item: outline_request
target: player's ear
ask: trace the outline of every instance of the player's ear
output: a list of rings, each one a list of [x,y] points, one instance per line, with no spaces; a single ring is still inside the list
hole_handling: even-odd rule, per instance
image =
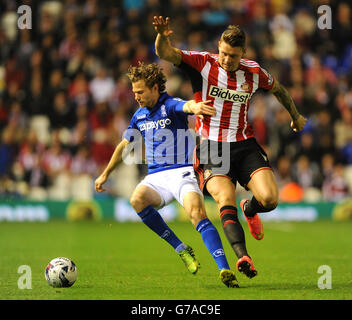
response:
[[[152,91],[155,92],[159,92],[159,85],[156,83],[155,83],[152,88]]]

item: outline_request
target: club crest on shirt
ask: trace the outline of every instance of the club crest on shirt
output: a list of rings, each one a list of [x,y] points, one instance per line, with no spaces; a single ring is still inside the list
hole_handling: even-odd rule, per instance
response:
[[[251,91],[250,90],[250,87],[248,83],[246,82],[245,82],[241,84],[241,89],[247,92]]]
[[[165,105],[163,104],[161,107],[161,116],[163,117],[167,117],[167,114]]]

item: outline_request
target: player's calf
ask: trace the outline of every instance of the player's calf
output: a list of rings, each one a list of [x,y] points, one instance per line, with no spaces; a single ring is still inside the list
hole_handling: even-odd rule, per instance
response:
[[[220,216],[222,224],[223,229],[225,234],[237,257],[241,257],[245,255],[248,255],[245,243],[245,236],[244,231],[238,218],[237,212],[237,208],[233,206],[223,206],[220,210]]]
[[[228,262],[226,258],[221,239],[216,228],[207,217],[201,221],[197,225],[196,229],[201,235],[204,243],[218,266],[219,270],[226,269],[230,269]]]

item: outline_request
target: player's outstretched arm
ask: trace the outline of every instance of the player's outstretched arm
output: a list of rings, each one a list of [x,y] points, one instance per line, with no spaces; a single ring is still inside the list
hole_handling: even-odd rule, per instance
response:
[[[290,115],[292,119],[291,124],[291,128],[296,132],[303,130],[304,127],[307,121],[307,119],[299,113],[290,95],[284,86],[283,86],[276,80],[273,87],[270,91],[270,92],[274,94],[280,103],[286,108]]]
[[[169,26],[169,21],[170,21],[168,17],[165,18],[161,16],[154,16],[152,25],[153,24],[154,28],[158,34],[157,35],[155,43],[155,48],[157,56],[161,59],[167,60],[175,65],[181,64],[182,58],[180,50],[171,46],[169,37],[173,32]]]
[[[123,151],[130,142],[124,138],[117,146],[107,166],[103,172],[95,181],[95,189],[97,192],[101,192],[105,191],[102,186],[107,180],[112,171],[114,170],[116,166],[122,159],[122,155]]]
[[[216,114],[216,110],[213,105],[208,105],[213,101],[211,100],[202,101],[197,103],[196,104],[195,100],[188,100],[183,106],[183,111],[186,113],[190,113],[194,114],[198,116],[202,119],[204,118],[204,115],[213,116],[217,115]]]

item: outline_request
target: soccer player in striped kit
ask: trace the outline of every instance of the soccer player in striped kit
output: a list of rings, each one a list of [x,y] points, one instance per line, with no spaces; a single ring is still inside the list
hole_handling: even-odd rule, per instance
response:
[[[273,93],[281,104],[286,108],[292,118],[291,127],[296,132],[303,129],[307,120],[298,112],[292,99],[285,88],[255,61],[244,59],[246,38],[244,32],[237,26],[229,26],[222,34],[218,44],[218,54],[182,50],[172,47],[169,37],[173,32],[169,25],[169,18],[155,16],[153,24],[157,34],[155,43],[156,53],[160,58],[168,61],[179,67],[187,73],[191,80],[196,102],[210,100],[216,109],[216,116],[204,116],[204,120],[197,117],[196,124],[196,131],[201,138],[195,150],[193,164],[201,190],[205,193],[209,193],[217,203],[224,231],[238,259],[236,266],[238,270],[250,278],[258,275],[253,262],[246,248],[244,232],[237,215],[237,205],[235,195],[235,188],[237,181],[254,195],[251,199],[241,199],[240,206],[249,226],[249,230],[255,239],[260,240],[264,238],[264,229],[258,213],[268,212],[274,209],[278,203],[278,187],[266,154],[256,141],[252,127],[248,120],[248,112],[251,97],[260,88]],[[221,166],[214,159],[222,159]]]
[[[200,234],[205,245],[218,266],[220,279],[228,287],[238,287],[238,283],[234,273],[229,267],[218,231],[207,217],[204,204],[203,195],[197,183],[192,164],[192,152],[195,146],[193,136],[188,136],[188,114],[194,114],[201,116],[215,114],[213,106],[208,106],[206,101],[197,103],[193,100],[187,101],[169,96],[165,90],[166,78],[158,64],[151,64],[145,65],[141,62],[139,66],[130,67],[127,74],[132,83],[132,90],[140,107],[134,114],[128,128],[124,134],[124,138],[117,146],[106,168],[95,182],[95,191],[104,192],[103,185],[116,166],[123,158],[123,151],[130,146],[144,140],[148,165],[148,174],[137,186],[130,198],[130,202],[144,224],[173,247],[192,274],[197,274],[199,263],[195,256],[192,248],[182,242],[166,223],[157,210],[168,204],[175,199],[182,205],[196,229]]]

